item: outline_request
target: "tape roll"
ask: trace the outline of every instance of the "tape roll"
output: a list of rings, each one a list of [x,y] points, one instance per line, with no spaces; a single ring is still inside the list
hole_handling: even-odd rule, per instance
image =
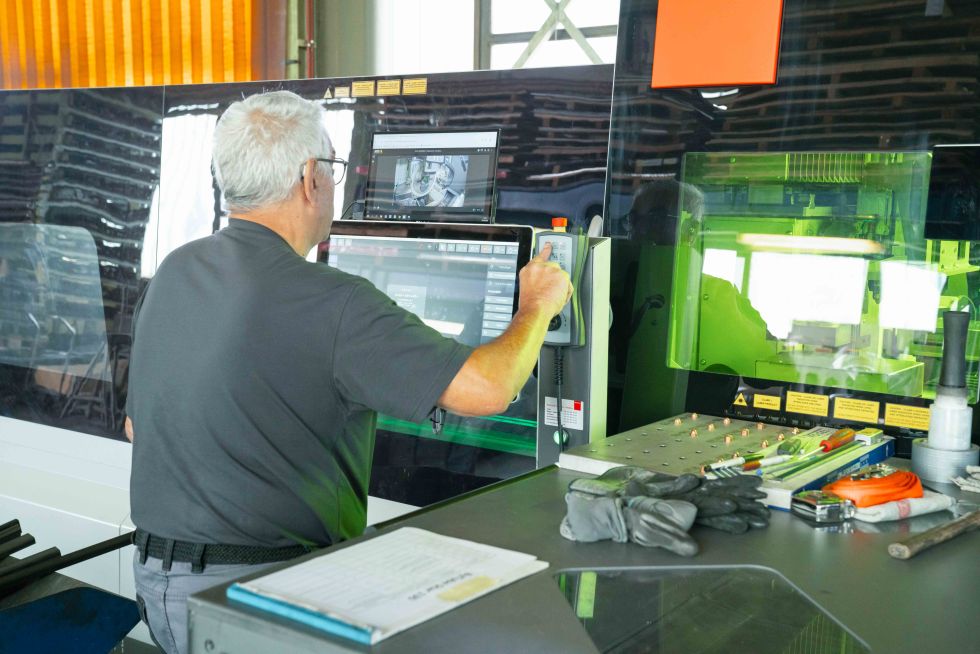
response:
[[[926,438],[913,439],[912,448],[912,471],[923,480],[950,484],[953,477],[965,475],[965,466],[980,464],[980,446],[973,444],[966,450],[945,450],[930,448]]]

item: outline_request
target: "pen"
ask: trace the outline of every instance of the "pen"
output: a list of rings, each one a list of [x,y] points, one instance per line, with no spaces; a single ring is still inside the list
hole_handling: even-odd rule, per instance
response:
[[[776,456],[768,457],[746,462],[742,467],[742,471],[749,471],[764,467],[775,465],[788,461],[793,457],[790,455],[778,455]]]

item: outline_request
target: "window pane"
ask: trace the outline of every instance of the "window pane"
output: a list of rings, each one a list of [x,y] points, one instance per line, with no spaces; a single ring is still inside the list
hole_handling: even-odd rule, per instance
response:
[[[455,0],[378,0],[374,28],[376,33],[374,74],[384,75],[411,74],[423,71],[431,73],[473,69],[474,3]]]
[[[618,25],[620,0],[572,0],[566,6],[564,10],[569,20],[578,28],[607,25]]]
[[[574,40],[565,39],[554,41],[546,41],[539,45],[526,63],[524,67],[547,67],[580,65],[593,63],[585,52]],[[503,44],[495,46],[491,49],[491,69],[511,68],[526,47],[525,42],[516,44]],[[616,37],[600,37],[587,40],[605,64],[615,61]]]
[[[536,32],[543,24],[550,14],[551,10],[544,0],[491,0],[491,32],[495,34],[521,32]]]

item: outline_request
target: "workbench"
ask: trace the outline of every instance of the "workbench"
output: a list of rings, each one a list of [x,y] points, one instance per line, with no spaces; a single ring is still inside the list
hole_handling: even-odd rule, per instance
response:
[[[594,652],[598,650],[559,587],[556,575],[560,570],[632,567],[662,570],[692,566],[704,572],[735,566],[772,575],[803,593],[850,633],[859,647],[848,651],[901,652],[975,652],[977,612],[980,602],[980,531],[970,532],[903,562],[887,555],[886,545],[954,518],[945,512],[889,523],[853,523],[845,530],[819,529],[789,513],[774,510],[769,528],[734,536],[696,525],[691,532],[702,548],[695,558],[683,558],[664,550],[610,542],[586,544],[570,542],[558,534],[568,482],[581,475],[551,466],[386,523],[359,538],[334,546],[339,549],[405,525],[536,555],[551,566],[546,570],[455,609],[368,648],[226,600],[224,584],[189,599],[191,651],[196,653],[295,652]],[[978,500],[944,485],[940,490],[973,502]]]

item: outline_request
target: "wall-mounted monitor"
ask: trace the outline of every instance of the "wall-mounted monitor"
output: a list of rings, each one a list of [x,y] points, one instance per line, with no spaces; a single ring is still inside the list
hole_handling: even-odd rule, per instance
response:
[[[369,220],[493,223],[493,206],[499,139],[499,130],[484,131],[408,132],[377,133],[373,135],[371,159],[366,192],[364,217]]]

